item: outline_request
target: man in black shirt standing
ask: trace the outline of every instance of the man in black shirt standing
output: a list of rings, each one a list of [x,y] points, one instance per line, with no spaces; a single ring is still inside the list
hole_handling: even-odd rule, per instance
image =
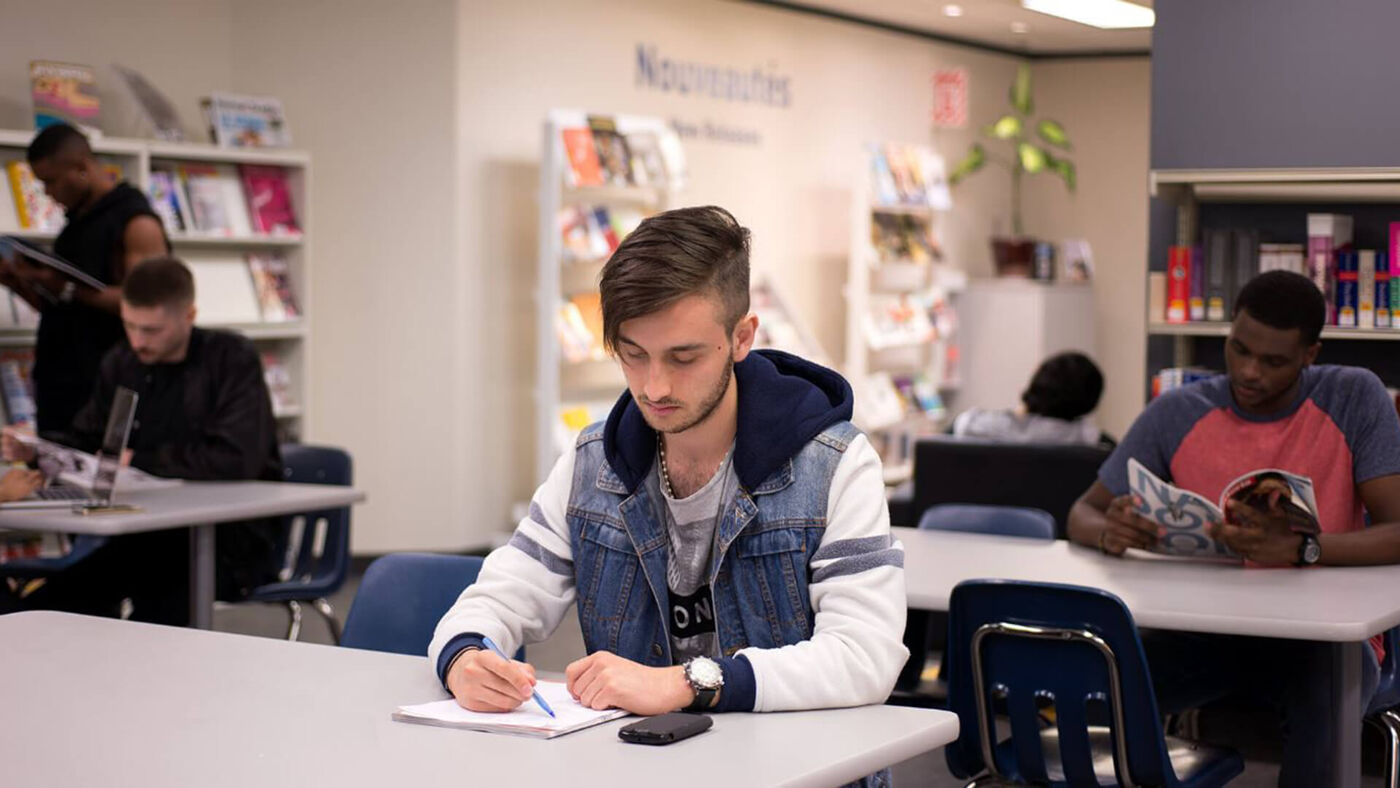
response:
[[[67,222],[54,243],[54,253],[109,286],[100,291],[79,287],[52,269],[23,262],[0,267],[0,284],[10,288],[40,312],[33,375],[39,432],[66,429],[91,392],[102,355],[122,338],[122,327],[119,319],[120,285],[126,272],[141,260],[171,253],[161,222],[142,193],[126,182],[113,183],[94,155],[86,137],[69,125],[60,124],[47,127],[30,143],[26,156],[36,177],[43,182],[49,195],[66,209]]]
[[[195,328],[194,283],[188,267],[172,257],[156,257],[132,267],[123,284],[120,310],[128,341],[114,346],[102,359],[95,388],[65,435],[52,435],[58,442],[91,452],[100,446],[116,388],[131,388],[140,396],[128,444],[133,466],[154,475],[191,480],[281,480],[282,465],[271,404],[257,351],[247,339],[231,332]],[[182,529],[116,537],[71,569],[54,578],[24,603],[28,606],[101,614],[113,614],[124,597],[133,600],[133,619],[177,625],[188,623],[188,533]],[[251,587],[274,580],[280,566],[279,539],[275,520],[221,525],[216,532],[216,597],[237,600]],[[5,454],[27,461],[31,451],[12,440],[5,440]]]

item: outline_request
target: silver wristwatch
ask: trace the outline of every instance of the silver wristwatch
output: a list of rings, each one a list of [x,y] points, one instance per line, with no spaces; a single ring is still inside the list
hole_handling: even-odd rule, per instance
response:
[[[707,657],[695,657],[684,663],[684,673],[686,681],[695,692],[695,699],[687,709],[702,711],[711,708],[724,682],[723,672],[718,663]]]
[[[65,304],[72,303],[75,297],[76,291],[76,283],[69,281],[65,282],[57,297],[58,301]]]

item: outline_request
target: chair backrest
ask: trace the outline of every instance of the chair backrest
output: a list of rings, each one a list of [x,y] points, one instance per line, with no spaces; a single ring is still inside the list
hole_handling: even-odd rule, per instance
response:
[[[1400,627],[1394,627],[1383,633],[1384,656],[1380,663],[1377,687],[1367,711],[1367,715],[1373,713],[1400,705]]]
[[[920,514],[936,504],[951,503],[991,504],[1040,508],[1055,517],[1057,538],[1065,538],[1069,510],[1075,501],[1097,478],[1098,469],[1111,452],[1097,446],[999,443],[983,440],[940,435],[920,438],[915,448],[913,511]]]
[[[1088,724],[1113,726],[1115,743],[1126,753],[1126,763],[1115,756],[1120,783],[1126,773],[1137,785],[1174,785],[1178,782],[1168,760],[1149,673],[1138,632],[1127,608],[1118,597],[1097,589],[1066,585],[998,580],[972,580],[957,585],[950,598],[948,649],[945,665],[949,684],[949,706],[961,719],[959,738],[945,750],[952,773],[965,778],[981,773],[985,766],[1027,782],[1048,781],[1039,717],[1045,706],[1053,703],[1064,781],[1071,785],[1096,784],[1090,751]],[[997,749],[995,719],[980,709],[1002,708],[1011,723],[1011,747]]]
[[[480,557],[414,553],[399,553],[384,556],[372,562],[365,572],[345,622],[341,646],[421,656],[425,656],[437,623],[457,599],[463,590],[477,579],[484,559]]]
[[[918,522],[918,529],[980,533],[1050,540],[1055,539],[1055,519],[1047,512],[1039,508],[978,504],[941,504],[928,508]]]
[[[349,567],[351,506],[288,515],[282,518],[286,556],[282,580],[300,580],[314,581],[331,589],[320,593],[330,593],[344,583]],[[285,482],[350,486],[353,482],[353,463],[347,451],[334,447],[297,444],[281,444]]]

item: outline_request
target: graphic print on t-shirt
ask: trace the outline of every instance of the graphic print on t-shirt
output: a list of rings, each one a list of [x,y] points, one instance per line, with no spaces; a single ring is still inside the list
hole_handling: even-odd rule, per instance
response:
[[[673,639],[686,640],[705,634],[713,633],[715,629],[713,602],[710,593],[710,587],[707,583],[688,595],[679,594],[673,589],[669,589],[670,611],[670,632]]]

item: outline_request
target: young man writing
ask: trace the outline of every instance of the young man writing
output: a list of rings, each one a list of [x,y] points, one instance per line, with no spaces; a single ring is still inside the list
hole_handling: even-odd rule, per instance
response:
[[[165,231],[144,194],[126,182],[113,183],[82,133],[67,124],[57,124],[40,131],[27,150],[28,163],[51,197],[66,209],[67,221],[54,243],[54,253],[108,286],[99,291],[77,285],[53,269],[21,260],[0,267],[0,282],[40,311],[33,375],[39,432],[66,429],[92,390],[101,358],[123,335],[119,317],[120,285],[127,271],[140,261],[170,253]]]
[[[1163,479],[1215,501],[1229,481],[1250,470],[1273,467],[1313,479],[1322,533],[1316,536],[1294,530],[1282,500],[1267,509],[1232,500],[1215,536],[1255,566],[1359,565],[1400,563],[1400,424],[1393,401],[1375,374],[1359,368],[1315,365],[1325,313],[1323,297],[1310,280],[1294,273],[1268,272],[1250,281],[1237,296],[1233,323],[1224,349],[1227,373],[1165,394],[1150,404],[1100,470],[1099,479],[1072,507],[1068,525],[1070,539],[1119,556],[1128,548],[1150,548],[1159,536],[1156,525],[1135,514],[1125,465],[1131,456]],[[1257,689],[1280,699],[1288,726],[1280,782],[1285,785],[1323,785],[1331,768],[1327,645],[1308,642],[1153,632],[1144,637],[1161,706],[1165,712],[1198,705],[1236,688]],[[1381,647],[1378,637],[1364,653],[1362,709],[1375,689]]]
[[[195,285],[189,269],[175,258],[164,257],[143,261],[129,272],[122,286],[121,314],[128,339],[104,356],[92,395],[67,432],[45,436],[88,452],[99,447],[116,388],[125,386],[140,395],[129,441],[132,466],[159,476],[195,480],[281,479],[282,465],[270,401],[257,351],[246,338],[227,332],[195,328]],[[133,619],[183,626],[188,621],[188,536],[182,529],[116,537],[71,569],[53,579],[27,602],[28,606],[112,615],[123,597],[134,601]],[[221,525],[216,534],[216,592],[219,599],[238,599],[248,587],[273,580],[280,563],[275,521]],[[6,456],[29,461],[32,450],[6,437]]]
[[[908,655],[901,642],[905,611],[902,547],[891,538],[878,456],[850,422],[852,391],[838,374],[785,353],[751,350],[758,319],[748,312],[749,233],[723,208],[678,209],[652,217],[626,238],[603,269],[601,287],[605,345],[617,356],[628,386],[606,421],[585,429],[538,491],[510,543],[489,555],[478,579],[439,623],[428,655],[459,704],[478,711],[509,710],[529,699],[534,671],[481,647],[485,635],[507,652],[547,637],[576,603],[588,656],[567,666],[570,692],[587,707],[655,714],[685,708],[714,711],[771,711],[881,703]]]

